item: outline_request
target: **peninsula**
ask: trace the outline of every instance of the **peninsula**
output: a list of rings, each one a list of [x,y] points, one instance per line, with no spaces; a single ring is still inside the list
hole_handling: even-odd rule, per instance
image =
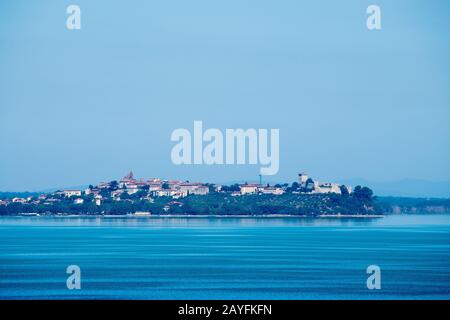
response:
[[[379,201],[370,188],[363,186],[352,187],[335,183],[315,181],[305,173],[299,173],[297,182],[271,185],[259,183],[249,183],[225,185],[177,180],[166,180],[157,178],[137,180],[131,172],[121,179],[92,185],[82,190],[58,190],[54,192],[21,194],[0,193],[0,215],[166,215],[201,215],[234,216],[238,215],[253,216],[283,215],[298,216],[371,216],[394,212],[400,208],[395,200]],[[449,200],[437,207],[448,212]]]

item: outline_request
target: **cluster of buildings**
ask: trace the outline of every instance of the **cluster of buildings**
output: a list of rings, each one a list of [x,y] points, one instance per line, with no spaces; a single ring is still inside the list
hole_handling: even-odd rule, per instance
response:
[[[352,192],[351,187],[329,182],[325,183],[313,181],[305,172],[298,175],[298,182],[290,186],[287,184],[274,186],[258,184],[240,184],[231,191],[226,188],[222,189],[222,186],[202,183],[192,183],[188,181],[176,180],[163,180],[158,178],[146,179],[136,179],[131,171],[119,181],[102,182],[95,186],[90,186],[84,190],[63,190],[57,191],[51,194],[43,194],[38,197],[18,198],[14,198],[10,200],[0,200],[0,205],[6,205],[12,202],[14,203],[45,204],[50,205],[68,198],[75,204],[82,204],[86,201],[92,201],[97,205],[101,205],[103,201],[109,198],[114,201],[129,200],[132,195],[139,196],[140,199],[145,199],[152,202],[155,197],[169,197],[173,199],[177,199],[185,197],[189,195],[206,195],[212,192],[229,192],[233,196],[260,194],[281,195],[287,192],[300,193],[320,194],[331,193],[340,194],[346,191],[349,195]]]
[[[341,185],[336,183],[326,182],[320,182],[314,181],[309,177],[307,173],[300,173],[298,176],[298,181],[299,187],[302,193],[303,192],[317,194],[333,193],[338,194],[342,194],[344,189],[349,195],[352,191],[351,186]]]
[[[349,194],[352,192],[352,188],[349,186],[328,182],[318,182],[313,180],[309,177],[307,173],[300,173],[298,176],[298,186],[295,188],[287,185],[279,186],[281,185],[271,186],[262,186],[262,184],[247,184],[239,185],[241,191],[233,193],[233,195],[256,194],[269,194],[280,195],[285,193],[289,189],[290,192],[295,193],[325,194],[330,193],[341,194],[345,192]]]
[[[120,200],[124,198],[124,194],[133,195],[139,192],[144,193],[146,198],[150,199],[156,197],[161,197],[166,196],[174,198],[179,198],[184,197],[190,194],[197,195],[205,195],[209,193],[211,187],[207,184],[199,183],[191,183],[187,181],[177,180],[163,180],[158,178],[154,178],[146,180],[142,179],[135,179],[132,172],[131,172],[119,181],[103,182],[98,185],[94,188],[91,187],[83,191],[87,195],[92,194],[96,197],[101,196],[103,188],[111,191],[111,197],[115,200]]]

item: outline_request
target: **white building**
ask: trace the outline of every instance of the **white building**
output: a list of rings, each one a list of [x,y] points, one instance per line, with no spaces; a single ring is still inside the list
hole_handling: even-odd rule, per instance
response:
[[[200,183],[183,183],[178,186],[179,191],[186,192],[189,194],[201,195],[205,195],[209,193],[209,187]]]
[[[162,189],[161,185],[159,184],[150,184],[149,187],[149,191],[157,191]]]
[[[264,188],[259,188],[258,190],[261,194],[265,194],[280,195],[284,194],[284,190],[282,188],[270,187],[262,187]]]
[[[200,195],[207,195],[209,192],[209,187],[207,186],[198,186],[197,188],[189,192],[189,194]]]
[[[299,173],[298,176],[298,182],[300,186],[300,187],[305,188],[306,188],[307,181],[309,177],[308,176],[306,173]]]
[[[247,194],[255,194],[257,192],[259,185],[255,184],[242,184],[244,185],[240,185],[240,192],[242,195]]]
[[[102,196],[98,195],[96,195],[94,200],[96,205],[99,206],[101,205],[102,201]]]
[[[160,189],[162,190],[152,191],[151,194],[155,195],[153,196],[162,197],[164,196],[176,198],[186,197],[188,194],[189,193],[185,190],[167,189]]]
[[[178,186],[179,190],[189,192],[187,193],[191,193],[199,187],[199,184],[195,183],[183,183]]]
[[[313,193],[325,194],[326,193],[332,193],[341,194],[341,192],[340,185],[335,183],[325,183],[315,182],[314,187]]]
[[[77,196],[81,196],[82,193],[81,190],[64,190],[63,189],[62,194],[67,197]]]
[[[26,203],[27,201],[27,200],[23,198],[16,197],[12,199],[12,202],[15,203]]]
[[[149,212],[135,212],[134,215],[137,216],[149,216],[152,214]]]
[[[93,194],[95,196],[100,194],[100,189],[95,188],[93,189],[85,189],[90,191],[88,192],[85,191],[86,195]]]
[[[131,195],[137,193],[140,189],[137,184],[128,184],[126,189],[128,194]]]
[[[83,204],[84,202],[85,201],[81,198],[77,198],[74,200],[74,204]]]
[[[120,200],[121,195],[126,192],[125,190],[121,189],[117,190],[111,192],[111,197],[115,200]]]
[[[105,189],[110,187],[110,183],[108,182],[102,182],[98,184],[97,188],[101,189]]]

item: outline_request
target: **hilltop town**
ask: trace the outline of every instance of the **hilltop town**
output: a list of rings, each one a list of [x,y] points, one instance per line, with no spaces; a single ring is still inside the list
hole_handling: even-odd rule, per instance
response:
[[[70,189],[41,194],[37,196],[19,197],[0,200],[0,214],[61,214],[136,214],[140,215],[161,214],[297,214],[339,214],[344,213],[361,214],[378,212],[372,204],[372,192],[369,188],[357,186],[354,190],[349,186],[328,182],[324,183],[315,181],[305,173],[299,173],[297,182],[271,185],[259,183],[249,183],[225,185],[177,180],[166,180],[157,178],[145,179],[136,179],[132,171],[118,181],[102,182],[95,186],[91,185],[84,190]]]

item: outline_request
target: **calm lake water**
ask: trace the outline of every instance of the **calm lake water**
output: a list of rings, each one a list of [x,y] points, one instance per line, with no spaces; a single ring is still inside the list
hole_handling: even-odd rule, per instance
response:
[[[450,299],[450,215],[409,215],[370,219],[250,218],[62,218],[34,217],[0,218],[0,299],[274,299]],[[78,265],[81,269],[81,290],[68,290],[66,286],[66,269],[68,265]],[[381,269],[381,290],[368,290],[366,268],[370,265],[378,265]]]

